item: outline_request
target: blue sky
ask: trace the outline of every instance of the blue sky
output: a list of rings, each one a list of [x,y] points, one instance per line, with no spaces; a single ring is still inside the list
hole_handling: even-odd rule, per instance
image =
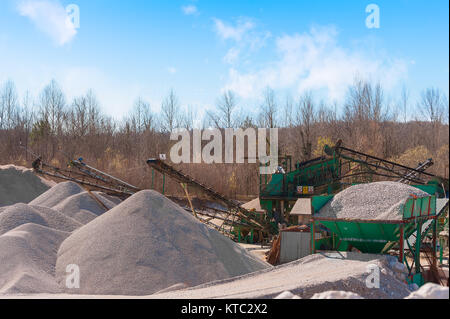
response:
[[[268,86],[274,88],[280,101],[287,95],[296,97],[308,89],[324,100],[342,102],[347,88],[356,76],[381,82],[389,98],[394,100],[399,97],[401,88],[405,86],[409,89],[411,102],[415,101],[423,89],[436,86],[448,95],[449,77],[449,1],[433,0],[362,1],[358,0],[332,1],[161,1],[45,0],[0,0],[0,83],[11,78],[22,95],[28,89],[34,97],[54,77],[62,86],[69,100],[91,88],[95,90],[105,112],[118,118],[128,111],[138,96],[150,102],[154,111],[158,111],[161,101],[171,88],[175,90],[183,106],[191,105],[200,117],[204,110],[213,107],[222,90],[231,89],[238,95],[241,107],[253,111],[261,97],[261,92]],[[366,6],[373,3],[380,7],[380,29],[366,28]],[[72,3],[80,9],[80,28],[65,22],[65,8]]]

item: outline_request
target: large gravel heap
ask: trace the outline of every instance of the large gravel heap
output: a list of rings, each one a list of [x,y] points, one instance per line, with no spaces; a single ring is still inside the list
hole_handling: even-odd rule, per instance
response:
[[[58,184],[36,198],[28,204],[20,203],[9,206],[0,207],[0,294],[53,293],[61,293],[63,290],[55,280],[55,267],[58,248],[64,239],[72,232],[106,211],[91,196],[76,184],[71,182]],[[96,194],[106,206],[111,207],[116,205],[106,197]],[[24,192],[28,190],[29,184],[23,185]]]
[[[322,208],[322,209],[314,215],[318,217],[344,219],[381,220],[402,220],[402,206],[411,195],[419,197],[425,197],[430,195],[419,189],[402,183],[392,182],[374,182],[376,183],[361,184],[350,187],[339,193]]]
[[[58,184],[37,198],[30,202],[30,205],[48,207],[58,211],[67,216],[83,224],[86,224],[105,212],[107,210],[92,198],[91,195],[77,184],[72,182],[64,182]],[[94,195],[109,209],[113,208],[119,201],[111,199],[109,196],[102,194],[98,192],[94,192]]]
[[[28,203],[35,198],[48,190],[54,183],[43,179],[35,175],[31,169],[12,165],[0,166],[0,207],[20,203]]]
[[[28,223],[20,226],[0,236],[0,294],[24,294],[47,293],[61,293],[62,290],[57,283],[54,278],[56,255],[57,250],[60,244],[70,233],[60,231],[47,227],[32,223]]]
[[[45,207],[34,206],[23,204],[15,204],[15,205],[6,207],[0,214],[0,235],[1,235],[21,225],[32,223],[38,225],[49,227],[53,229],[70,232],[82,226],[82,224],[71,218],[53,209]]]
[[[177,284],[193,286],[203,283],[245,274],[270,267],[271,266],[251,255],[244,249],[216,231],[205,226],[179,206],[155,191],[141,191],[101,216],[76,231],[63,242],[58,252],[56,275],[60,284],[64,284],[66,277],[66,266],[73,264],[78,265],[80,270],[80,289],[67,289],[67,293],[126,295],[148,295]]]
[[[406,283],[407,269],[403,264],[398,263],[396,257],[384,255],[364,254],[349,252],[330,252],[311,255],[295,261],[272,268],[233,278],[209,283],[186,289],[163,293],[154,294],[149,298],[166,299],[202,299],[206,298],[231,299],[257,299],[274,298],[286,290],[303,299],[309,299],[317,293],[333,290],[350,292],[369,299],[403,298],[409,295],[411,291]],[[369,288],[366,283],[374,268],[379,269],[379,288]]]

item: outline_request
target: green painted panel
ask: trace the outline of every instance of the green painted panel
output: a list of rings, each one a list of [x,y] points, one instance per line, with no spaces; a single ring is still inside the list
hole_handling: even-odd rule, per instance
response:
[[[319,222],[329,229],[334,233],[338,235],[339,240],[343,241],[363,252],[368,253],[380,253],[389,242],[397,241],[399,237],[399,225],[395,224],[386,224],[368,223],[344,221],[321,221]]]
[[[412,198],[412,197],[407,200],[403,206],[403,219],[407,219],[424,216],[436,216],[436,196],[433,195],[428,197],[418,198]]]
[[[400,224],[382,223],[384,222],[376,223],[349,221],[345,221],[338,220],[334,221],[316,221],[321,224],[337,235],[337,241],[341,241],[339,248],[339,250],[347,250],[349,245],[350,245],[365,253],[384,253],[400,240]],[[409,238],[415,230],[415,226],[414,221],[410,223],[404,224],[404,238]]]
[[[329,201],[335,196],[333,195],[324,195],[320,196],[313,196],[312,199],[312,205],[314,209],[315,212],[317,212]]]

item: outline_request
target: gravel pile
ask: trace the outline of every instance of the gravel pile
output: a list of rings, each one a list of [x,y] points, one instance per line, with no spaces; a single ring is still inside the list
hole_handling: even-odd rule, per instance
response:
[[[74,195],[84,192],[84,190],[77,184],[73,182],[63,182],[56,185],[29,203],[32,205],[47,207],[51,208],[61,203],[61,202]]]
[[[48,190],[54,183],[41,178],[34,174],[32,170],[22,167],[11,165],[6,165],[4,166],[0,166],[0,206],[6,206],[18,203],[29,203],[29,202]]]
[[[299,260],[272,268],[225,280],[200,285],[196,287],[165,293],[152,295],[151,298],[196,299],[212,298],[225,299],[243,298],[242,299],[254,298],[259,299],[281,297],[291,299],[296,296],[306,300],[318,293],[330,291],[343,291],[352,293],[368,299],[397,299],[407,297],[411,292],[406,282],[407,271],[402,267],[398,267],[396,258],[391,256],[344,252],[342,253],[324,253],[307,256]],[[370,288],[366,285],[366,281],[371,273],[374,266],[378,266],[380,277],[380,289]],[[286,293],[280,297],[282,293],[287,291],[291,294]]]
[[[62,289],[55,279],[55,268],[58,248],[63,240],[72,232],[105,212],[105,208],[100,205],[86,192],[76,184],[71,182],[67,182],[56,185],[36,198],[29,204],[20,203],[9,206],[0,207],[0,294],[61,293]],[[97,193],[96,195],[109,209],[116,205],[112,198]]]
[[[448,300],[449,298],[449,287],[445,287],[435,284],[431,283],[427,283],[421,287],[416,291],[414,291],[411,295],[404,299],[444,299]]]
[[[427,283],[420,288],[416,287],[412,293],[403,299],[442,299],[449,300],[449,288],[445,287],[432,283]],[[311,299],[365,299],[358,294],[346,291],[325,291],[327,292],[317,293],[312,296]],[[289,291],[286,291],[274,298],[275,299],[300,299],[300,297],[296,295]]]
[[[76,183],[70,182],[64,182],[58,184],[31,202],[30,205],[51,208],[83,224],[86,224],[105,212],[107,210],[99,204],[92,196]],[[96,197],[109,209],[114,207],[121,201],[116,198],[116,199],[98,192],[93,192]]]
[[[36,224],[24,224],[0,236],[0,294],[24,294],[47,293],[60,293],[62,290],[56,282],[54,276],[57,250],[60,244],[69,234]]]
[[[82,192],[68,197],[56,205],[55,204],[52,208],[84,224],[86,224],[105,212],[106,211],[116,206],[116,204],[108,198],[97,192],[94,192],[94,194],[107,208],[102,207],[96,200],[94,200],[88,192]]]
[[[82,226],[82,224],[71,218],[59,212],[49,208],[22,204],[14,204],[16,205],[9,206],[0,213],[0,235],[1,235],[21,225],[30,223],[43,226],[62,231],[70,232]]]
[[[271,266],[251,255],[246,250],[214,230],[208,228],[180,207],[162,195],[154,191],[141,191],[86,225],[77,230],[62,243],[58,253],[56,268],[56,277],[59,283],[63,283],[66,275],[66,265],[75,264],[79,266],[81,281],[79,290],[67,290],[68,293],[126,295],[148,295],[177,284],[193,286],[203,283],[245,274],[267,268]]]
[[[402,204],[412,195],[419,197],[424,197],[429,196],[429,194],[417,188],[402,183],[392,182],[374,182],[376,183],[361,184],[350,187],[339,193],[322,208],[315,216],[327,218],[350,219],[377,220],[402,220]]]

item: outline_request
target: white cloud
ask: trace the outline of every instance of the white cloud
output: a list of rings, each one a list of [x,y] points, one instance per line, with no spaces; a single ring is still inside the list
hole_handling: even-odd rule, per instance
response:
[[[393,59],[381,53],[364,51],[364,49],[350,50],[344,48],[337,43],[338,33],[334,27],[313,28],[308,32],[303,34],[285,35],[277,38],[275,42],[278,58],[268,62],[266,67],[250,71],[243,72],[234,67],[229,69],[229,80],[223,90],[232,90],[244,98],[257,98],[267,86],[277,89],[292,89],[298,93],[308,90],[325,90],[330,100],[341,100],[345,95],[347,89],[357,76],[380,82],[384,87],[388,89],[393,87],[407,75],[408,63],[400,59]]]
[[[251,19],[242,17],[243,18],[238,19],[235,25],[229,24],[219,19],[213,19],[215,32],[222,40],[226,40],[233,45],[228,51],[224,58],[224,61],[229,64],[234,65],[249,57],[251,53],[263,47],[271,36],[270,32],[261,32],[257,30],[256,25]]]
[[[40,30],[52,38],[57,44],[61,46],[71,41],[77,33],[77,30],[72,20],[69,18],[65,9],[60,2],[53,0],[27,0],[19,2],[17,9],[21,15],[29,18],[36,26]]]
[[[241,19],[235,26],[229,25],[219,19],[213,19],[215,24],[215,31],[222,39],[226,40],[230,39],[232,40],[239,41],[243,38],[244,34],[255,27],[254,23],[250,21]]]
[[[168,71],[170,74],[174,74],[178,71],[177,70],[175,67],[170,67],[169,66]]]
[[[186,6],[184,6],[183,5],[182,10],[185,15],[193,15],[198,14],[198,10],[196,6],[194,5],[190,5]]]
[[[230,48],[224,58],[224,60],[226,63],[233,64],[237,61],[240,53],[240,49],[235,47],[231,47],[233,48]]]

